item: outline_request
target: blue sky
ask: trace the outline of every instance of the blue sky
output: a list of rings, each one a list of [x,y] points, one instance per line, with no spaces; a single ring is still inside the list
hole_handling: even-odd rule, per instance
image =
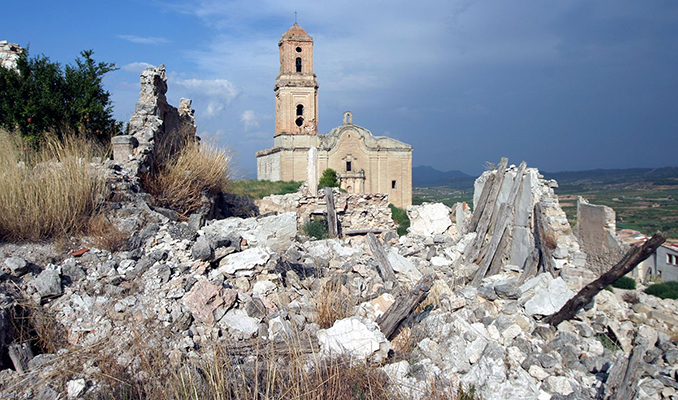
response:
[[[71,63],[82,49],[94,49],[96,60],[114,62],[121,69],[108,75],[104,82],[114,101],[116,119],[128,121],[138,97],[140,73],[145,66],[166,64],[170,103],[176,106],[182,96],[193,99],[200,136],[232,149],[239,176],[253,177],[256,170],[254,152],[272,146],[274,123],[273,85],[279,68],[277,42],[293,22],[297,10],[299,23],[314,39],[315,70],[319,84],[319,130],[325,133],[341,123],[343,111],[352,110],[355,122],[378,135],[387,135],[415,146],[413,164],[477,174],[487,161],[496,162],[503,156],[550,172],[585,169],[678,166],[678,1],[602,1],[580,0],[546,1],[461,1],[345,0],[340,2],[251,0],[149,1],[25,1],[4,3],[1,39],[29,47],[32,55],[43,54],[60,63]]]

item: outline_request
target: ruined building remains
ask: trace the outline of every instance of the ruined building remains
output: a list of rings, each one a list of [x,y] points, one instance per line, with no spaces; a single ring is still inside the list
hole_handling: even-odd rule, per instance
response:
[[[0,67],[7,69],[17,69],[17,63],[20,56],[23,50],[18,44],[12,43],[8,43],[5,39],[0,42]]]
[[[273,147],[257,152],[257,176],[259,180],[284,181],[307,181],[307,169],[310,160],[312,170],[315,163],[316,178],[328,167],[337,171],[342,189],[350,193],[387,193],[391,203],[399,207],[410,205],[412,196],[412,146],[387,137],[376,137],[368,130],[353,123],[351,111],[344,112],[342,125],[333,129],[327,134],[318,134],[318,84],[313,68],[313,39],[296,22],[282,37],[279,43],[280,53],[280,71],[274,87],[276,120]]]
[[[182,98],[178,108],[168,103],[166,98],[167,86],[167,79],[164,65],[146,68],[141,74],[140,79],[141,87],[140,96],[129,122],[127,134],[117,136],[112,138],[115,161],[130,161],[135,165],[134,169],[140,172],[146,172],[156,163],[163,163],[162,157],[169,157],[178,151],[188,140],[194,140],[196,133],[194,111],[191,107],[191,100]]]

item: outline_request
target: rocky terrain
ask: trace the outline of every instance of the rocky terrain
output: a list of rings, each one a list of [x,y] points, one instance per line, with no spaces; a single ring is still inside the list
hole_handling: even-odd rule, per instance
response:
[[[462,234],[454,222],[456,214],[440,203],[411,207],[412,233],[399,238],[388,230],[383,235],[387,257],[395,271],[396,281],[384,279],[363,235],[311,241],[298,229],[299,214],[291,212],[248,218],[180,222],[150,208],[139,195],[136,201],[117,204],[115,224],[131,238],[132,246],[121,252],[94,248],[69,255],[49,246],[2,244],[2,319],[3,369],[0,374],[3,398],[76,398],[98,390],[96,357],[85,361],[60,387],[48,378],[75,352],[95,349],[112,357],[120,366],[133,372],[139,361],[136,344],[140,341],[162,352],[170,364],[177,365],[202,356],[218,342],[243,343],[254,341],[283,342],[301,334],[317,340],[320,354],[345,353],[378,364],[408,397],[419,398],[425,394],[432,377],[473,386],[481,399],[534,398],[594,398],[603,396],[612,369],[639,343],[646,345],[637,398],[668,399],[676,397],[678,307],[675,301],[655,298],[640,291],[601,291],[587,308],[552,330],[539,319],[558,310],[575,293],[579,280],[541,273],[521,284],[521,267],[505,263],[497,273],[483,279],[479,286],[460,284],[472,276],[479,266],[465,263],[464,252],[477,233]],[[20,345],[14,317],[28,302],[55,318],[67,341],[53,344],[53,353],[35,354],[22,372],[8,360],[8,350]],[[394,302],[395,287],[410,289],[427,273],[436,277],[427,299],[392,341],[387,340],[375,321]],[[347,316],[323,330],[318,324],[321,295],[337,289],[352,301]],[[355,203],[371,204],[371,195],[365,195]],[[294,205],[303,195],[286,195]]]

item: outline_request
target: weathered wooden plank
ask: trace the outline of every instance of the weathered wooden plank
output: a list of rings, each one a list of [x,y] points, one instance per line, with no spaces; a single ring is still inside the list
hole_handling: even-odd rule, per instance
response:
[[[400,325],[418,306],[427,296],[434,282],[434,274],[427,274],[418,281],[418,282],[409,292],[398,297],[395,302],[382,316],[378,318],[376,322],[388,340],[391,340],[397,332]]]
[[[606,391],[606,399],[611,400],[623,400],[635,398],[638,381],[642,372],[639,363],[646,351],[646,345],[642,344],[635,347],[631,352],[627,361],[621,363],[611,372],[605,387]]]
[[[553,264],[553,252],[555,249],[555,236],[545,223],[543,216],[543,206],[541,202],[539,202],[535,205],[534,216],[535,221],[534,226],[534,235],[536,248],[539,249],[540,254],[539,261],[539,269],[543,272],[549,272],[555,279],[556,275],[555,268]]]
[[[375,260],[379,266],[381,275],[384,281],[392,281],[396,286],[397,282],[397,279],[394,271],[387,257],[386,252],[383,247],[374,233],[367,233],[367,239],[370,250],[374,256]]]
[[[368,233],[377,234],[383,233],[386,230],[382,229],[376,228],[369,229],[359,229],[342,231],[343,236],[362,235],[367,235]]]
[[[16,344],[8,346],[8,350],[9,356],[17,372],[22,373],[28,372],[28,362],[34,357],[31,349],[29,344],[25,343],[20,344]]]
[[[337,217],[335,209],[334,197],[333,192],[331,187],[325,187],[325,195],[327,210],[328,234],[330,238],[336,238],[338,235],[338,226]]]
[[[506,228],[503,234],[496,252],[493,258],[486,276],[491,276],[496,274],[500,272],[502,267],[505,265],[504,256],[510,251],[510,247],[512,240],[512,229],[510,223]]]
[[[539,250],[535,247],[531,252],[525,262],[523,267],[523,271],[518,282],[518,285],[522,285],[526,280],[531,278],[536,275],[539,263]]]
[[[241,342],[230,343],[224,345],[224,352],[229,355],[238,356],[250,356],[255,355],[264,356],[268,356],[272,354],[279,355],[300,354],[317,353],[319,349],[318,341],[316,335],[309,335],[299,334],[282,341],[266,341],[258,339],[253,339]]]
[[[654,253],[658,247],[666,241],[667,235],[664,233],[658,233],[654,235],[641,246],[633,246],[616,265],[602,275],[597,279],[584,287],[557,312],[545,318],[545,322],[556,327],[563,321],[572,319],[581,308],[590,303],[594,296],[615,281],[635,268],[638,264],[646,259]]]
[[[471,220],[468,226],[468,232],[474,232],[477,228],[481,216],[485,208],[495,177],[495,174],[489,176],[488,180],[485,183],[482,190],[476,207],[473,212]]]
[[[527,164],[523,161],[520,165],[516,174],[516,177],[509,193],[507,201],[501,205],[498,213],[498,217],[493,234],[488,247],[488,250],[481,263],[478,271],[472,282],[473,286],[479,286],[481,281],[485,276],[494,258],[500,243],[509,224],[513,218],[513,213],[523,179],[523,175]]]
[[[465,258],[467,262],[478,262],[478,258],[491,224],[495,206],[503,181],[505,175],[508,162],[508,158],[502,158],[495,175],[491,190],[476,230],[477,234],[468,252],[467,250]]]

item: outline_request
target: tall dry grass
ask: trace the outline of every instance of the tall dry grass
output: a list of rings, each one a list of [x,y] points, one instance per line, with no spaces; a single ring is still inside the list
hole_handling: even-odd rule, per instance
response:
[[[324,329],[330,328],[336,321],[346,318],[352,315],[352,310],[356,302],[351,297],[347,289],[341,285],[337,280],[331,280],[326,282],[316,300],[317,322],[320,327]]]
[[[142,182],[145,190],[153,196],[154,204],[161,207],[173,209],[185,218],[197,210],[202,204],[203,192],[212,193],[225,192],[230,178],[230,157],[226,151],[213,145],[199,144],[190,140],[181,150],[163,164],[158,166],[157,171],[144,176]]]
[[[50,135],[37,151],[25,146],[17,137],[4,131],[0,131],[0,238],[7,240],[35,240],[67,236],[83,228],[100,203],[105,199],[106,188],[105,177],[101,170],[92,167],[89,163],[95,157],[102,157],[105,153],[100,147],[82,137],[67,134],[62,140]]]

